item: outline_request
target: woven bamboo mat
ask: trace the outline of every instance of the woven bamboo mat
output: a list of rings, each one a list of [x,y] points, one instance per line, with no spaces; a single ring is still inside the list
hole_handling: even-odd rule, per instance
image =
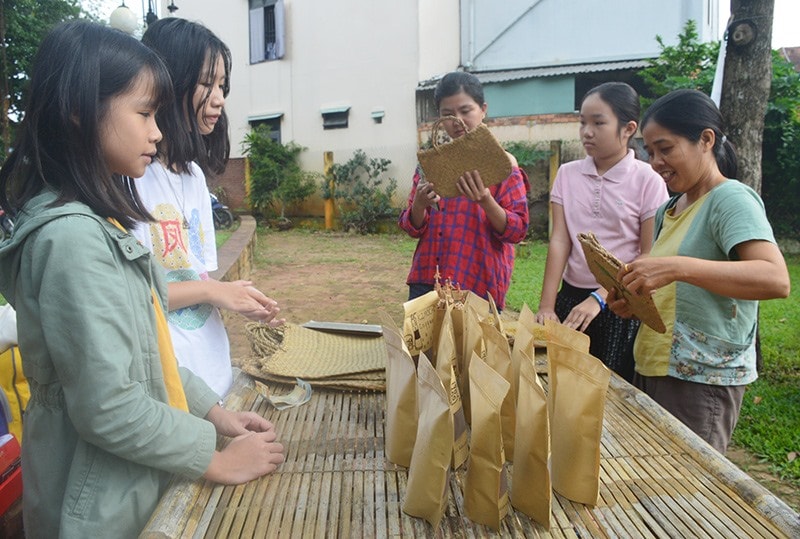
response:
[[[276,329],[253,321],[246,325],[247,334],[251,344],[252,356],[236,359],[234,364],[250,375],[265,381],[294,384],[295,378],[302,378],[317,388],[352,390],[385,391],[385,369],[387,353],[384,341],[380,336],[362,336],[346,333],[328,333],[288,323]]]
[[[251,409],[273,421],[286,448],[286,461],[276,473],[244,485],[224,487],[199,481],[174,480],[141,537],[298,537],[548,537],[800,537],[800,516],[687,430],[655,406],[651,400],[617,378],[612,378],[602,439],[600,503],[595,507],[575,504],[554,493],[552,528],[548,531],[513,509],[498,533],[468,520],[463,511],[463,470],[452,475],[448,491],[448,508],[437,533],[423,520],[404,515],[401,508],[408,471],[387,462],[383,456],[384,395],[380,393],[346,393],[316,390],[308,405],[279,412],[268,406],[245,374],[238,377],[226,406],[236,409]]]

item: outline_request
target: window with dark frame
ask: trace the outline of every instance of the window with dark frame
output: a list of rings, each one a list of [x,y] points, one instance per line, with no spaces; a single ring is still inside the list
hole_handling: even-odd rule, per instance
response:
[[[284,0],[249,0],[250,53],[250,63],[256,63],[283,58],[285,53],[284,18]]]
[[[265,46],[265,57],[267,60],[276,59],[275,55],[276,39],[275,14],[275,8],[274,4],[269,6],[265,6],[264,11],[264,24]]]
[[[349,118],[349,114],[350,106],[345,107],[340,107],[320,110],[323,118],[323,129],[327,130],[332,129],[348,128]]]
[[[279,144],[281,144],[281,122],[283,115],[281,114],[273,117],[250,119],[248,122],[251,128],[255,128],[262,125],[269,127],[270,139]]]

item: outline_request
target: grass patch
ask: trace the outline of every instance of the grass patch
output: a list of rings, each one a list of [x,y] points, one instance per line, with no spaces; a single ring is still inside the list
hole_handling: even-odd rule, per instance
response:
[[[800,255],[788,255],[786,259],[793,287],[788,299],[763,301],[760,305],[760,327],[763,358],[763,365],[759,380],[749,386],[743,402],[739,422],[733,434],[733,441],[769,463],[774,473],[800,486],[800,332],[800,288]]]
[[[217,230],[215,233],[215,239],[217,250],[229,239],[233,232],[229,230]]]
[[[541,241],[530,241],[517,245],[514,269],[509,290],[506,296],[506,308],[519,312],[525,303],[533,312],[537,312],[541,290],[548,245]]]
[[[231,236],[238,228],[241,222],[238,218],[235,218],[231,227],[227,229],[217,230],[215,228],[215,240],[216,248],[219,249]]]
[[[783,300],[761,301],[760,314],[761,340],[764,363],[759,380],[749,386],[744,399],[739,421],[733,435],[733,441],[768,462],[775,474],[800,486],[800,388],[800,288],[800,255],[787,255],[786,259],[793,285],[790,297]],[[519,246],[511,283],[506,302],[508,309],[519,311],[525,302],[535,312],[538,308],[548,244],[541,242],[529,242]]]
[[[797,381],[793,383],[772,383],[766,375],[747,387],[739,420],[732,437],[736,444],[746,448],[753,454],[769,463],[771,471],[783,479],[788,480],[800,487],[800,392]]]

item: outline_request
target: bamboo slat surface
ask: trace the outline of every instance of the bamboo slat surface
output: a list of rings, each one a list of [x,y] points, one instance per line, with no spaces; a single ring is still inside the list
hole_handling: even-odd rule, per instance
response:
[[[552,527],[548,531],[513,508],[498,533],[469,520],[463,512],[463,469],[451,475],[447,510],[437,531],[423,520],[406,515],[401,510],[408,470],[389,463],[384,456],[384,393],[350,393],[316,390],[309,404],[279,412],[258,395],[248,374],[240,373],[226,403],[229,408],[255,411],[273,421],[286,450],[286,461],[277,472],[244,485],[223,487],[203,481],[173,480],[141,537],[247,538],[456,537],[472,538],[493,537],[646,537],[669,538],[700,537],[739,538],[800,537],[800,516],[665,412],[648,397],[614,376],[608,394],[601,445],[600,502],[594,507],[573,503],[554,493]]]

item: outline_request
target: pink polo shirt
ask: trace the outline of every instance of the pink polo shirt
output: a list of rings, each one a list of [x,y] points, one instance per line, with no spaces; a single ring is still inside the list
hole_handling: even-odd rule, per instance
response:
[[[563,279],[573,286],[586,289],[599,288],[598,283],[588,268],[582,249],[576,237],[580,232],[593,232],[603,246],[624,262],[629,262],[641,254],[640,243],[641,223],[654,216],[658,207],[668,199],[668,192],[664,181],[648,163],[635,159],[633,150],[629,150],[625,157],[602,176],[598,175],[593,158],[589,157],[564,164],[559,168],[550,196],[551,202],[563,206],[567,228],[572,245]]]

